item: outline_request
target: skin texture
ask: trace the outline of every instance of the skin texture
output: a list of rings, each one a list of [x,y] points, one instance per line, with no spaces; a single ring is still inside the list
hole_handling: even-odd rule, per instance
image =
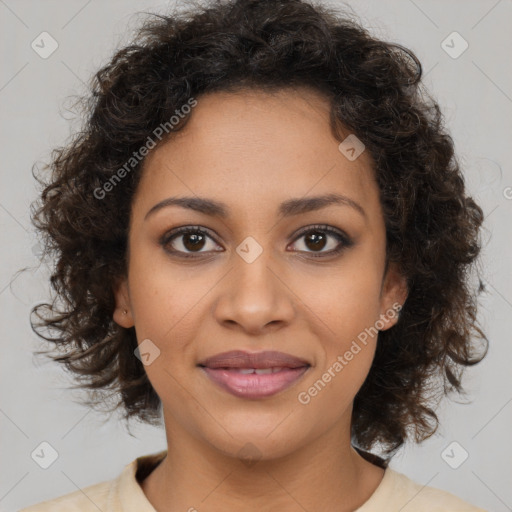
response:
[[[353,510],[367,501],[382,479],[384,471],[361,458],[350,444],[350,425],[353,400],[369,372],[377,342],[376,336],[305,406],[296,397],[311,387],[363,331],[382,319],[382,330],[393,327],[397,317],[383,317],[396,303],[403,304],[407,294],[405,281],[392,264],[385,273],[385,228],[370,156],[365,151],[353,162],[344,157],[330,131],[327,100],[313,91],[288,89],[271,94],[255,91],[213,93],[200,97],[187,126],[148,155],[133,203],[130,226],[128,277],[117,287],[114,320],[125,328],[135,326],[138,342],[149,338],[160,350],[160,355],[144,369],[162,401],[169,452],[165,460],[141,483],[144,492],[157,511],[182,510],[220,511],[242,509],[246,511]],[[307,360],[312,366],[294,386],[266,399],[251,400],[233,396],[213,384],[197,365],[204,358],[232,349],[282,351]],[[181,226],[200,226],[211,231],[195,258],[183,259],[168,253],[158,240],[167,232]],[[365,215],[349,205],[335,205],[283,219],[277,211],[282,201],[333,193],[345,195],[363,207]],[[231,214],[223,219],[176,206],[165,207],[144,218],[154,205],[171,196],[207,197],[225,203]],[[299,230],[317,224],[325,224],[346,233],[354,243],[335,256],[314,257],[337,247],[339,242],[329,233],[325,248],[315,248]],[[248,264],[235,250],[248,235],[254,238],[264,251],[254,262]],[[255,447],[258,461],[253,464],[243,462],[240,450],[248,443]],[[178,235],[166,248],[187,252],[186,236]]]

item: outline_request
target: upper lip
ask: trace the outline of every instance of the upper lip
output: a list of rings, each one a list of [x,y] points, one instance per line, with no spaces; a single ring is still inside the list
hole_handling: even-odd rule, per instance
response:
[[[206,359],[199,363],[199,366],[211,368],[246,368],[263,369],[277,367],[300,368],[298,367],[310,366],[308,362],[300,358],[282,352],[272,351],[252,352],[247,352],[240,350],[233,350],[215,355]]]

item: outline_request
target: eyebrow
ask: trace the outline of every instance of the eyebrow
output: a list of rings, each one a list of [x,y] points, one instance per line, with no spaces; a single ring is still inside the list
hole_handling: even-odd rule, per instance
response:
[[[350,198],[343,195],[330,193],[329,194],[304,198],[290,199],[281,203],[278,210],[279,215],[283,217],[289,217],[321,209],[331,205],[349,206],[359,212],[363,217],[367,218],[366,213],[362,206]],[[171,197],[163,200],[152,207],[145,215],[144,220],[163,208],[171,206],[176,206],[196,211],[211,216],[216,216],[224,219],[229,216],[229,208],[225,204],[212,199],[190,196],[192,197]]]

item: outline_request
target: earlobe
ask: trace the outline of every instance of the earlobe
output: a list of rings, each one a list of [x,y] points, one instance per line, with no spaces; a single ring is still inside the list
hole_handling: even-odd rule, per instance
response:
[[[115,302],[116,304],[113,314],[113,320],[122,327],[129,328],[134,326],[133,316],[132,314],[128,286],[126,278],[119,282],[118,282],[114,289]]]
[[[397,323],[400,311],[403,307],[408,295],[407,279],[399,270],[396,265],[391,263],[386,273],[381,296],[381,312],[380,319],[383,326],[380,330],[386,330],[392,327]]]

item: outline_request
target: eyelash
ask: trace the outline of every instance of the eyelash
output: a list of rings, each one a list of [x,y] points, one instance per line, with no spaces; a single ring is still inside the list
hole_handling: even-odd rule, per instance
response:
[[[312,232],[320,232],[328,234],[337,239],[340,244],[337,248],[326,252],[298,251],[299,252],[304,252],[314,258],[332,257],[339,254],[344,250],[353,245],[352,239],[342,232],[327,225],[314,225],[306,227],[298,233],[293,243],[305,235]],[[160,245],[169,253],[177,256],[181,258],[200,258],[201,252],[193,253],[187,253],[175,250],[170,250],[167,248],[168,244],[180,235],[189,234],[198,234],[205,235],[210,238],[219,245],[214,238],[210,235],[208,230],[199,226],[184,226],[175,229],[163,235],[160,240]],[[217,253],[222,251],[213,251]]]

